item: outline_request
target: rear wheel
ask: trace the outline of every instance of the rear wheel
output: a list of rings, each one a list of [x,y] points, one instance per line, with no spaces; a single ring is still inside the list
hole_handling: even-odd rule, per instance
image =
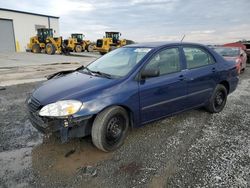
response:
[[[55,54],[56,50],[55,46],[51,43],[47,43],[46,46],[46,53],[50,55],[51,55]]]
[[[118,106],[114,106],[106,109],[99,114],[97,116],[94,121],[91,132],[92,138],[92,140],[94,144],[97,148],[106,152],[111,151],[113,151],[118,148],[122,145],[127,135],[129,124],[129,120],[127,112],[124,108]]]
[[[75,52],[79,53],[82,52],[83,49],[81,45],[80,46],[79,44],[75,46]]]
[[[39,45],[40,44],[33,44],[32,47],[32,52],[35,53],[41,53],[41,49]]]
[[[93,52],[94,50],[94,45],[92,44],[88,44],[90,45],[86,45],[88,46],[86,47],[88,52]]]
[[[227,90],[224,85],[218,84],[220,85],[217,85],[209,101],[209,103],[206,107],[207,110],[212,113],[217,113],[222,111],[226,103],[227,99],[227,94],[228,94]]]

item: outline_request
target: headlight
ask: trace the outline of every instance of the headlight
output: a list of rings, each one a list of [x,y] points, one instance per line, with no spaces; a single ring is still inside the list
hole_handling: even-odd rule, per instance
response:
[[[82,102],[74,100],[66,100],[62,101],[57,101],[59,102],[49,104],[45,106],[40,110],[39,115],[41,116],[58,117],[68,116],[74,114],[79,111],[83,104],[82,103]]]

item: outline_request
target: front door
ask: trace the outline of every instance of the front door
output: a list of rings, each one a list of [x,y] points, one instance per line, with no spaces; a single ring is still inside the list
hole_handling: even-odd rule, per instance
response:
[[[181,71],[181,60],[178,46],[174,48],[165,49],[157,53],[147,64],[144,68],[147,69],[159,67],[157,68],[160,70],[160,74],[158,77],[146,78],[140,81],[139,86],[140,100],[141,122],[146,123],[160,118],[170,114],[181,110],[185,108],[185,96],[187,93],[186,80],[183,78],[185,77],[184,72]]]

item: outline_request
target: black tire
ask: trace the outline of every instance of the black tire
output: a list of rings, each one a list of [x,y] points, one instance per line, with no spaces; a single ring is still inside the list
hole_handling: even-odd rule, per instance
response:
[[[108,52],[98,52],[102,55],[104,55]]]
[[[55,46],[51,43],[47,43],[46,46],[46,53],[50,55],[51,55],[55,54],[56,50]]]
[[[83,51],[83,49],[81,45],[77,44],[75,47],[75,52],[79,53]]]
[[[91,133],[93,144],[99,149],[106,152],[113,151],[120,147],[123,143],[126,137],[128,132],[129,122],[129,118],[127,112],[124,108],[118,106],[114,106],[106,109],[100,113],[98,114],[93,123]]]
[[[94,50],[94,45],[92,44],[90,44],[86,46],[87,52],[93,52]]]
[[[208,104],[206,107],[207,110],[211,113],[218,113],[222,111],[226,103],[227,99],[228,92],[224,85],[219,84],[219,86],[218,84],[212,94]]]
[[[32,52],[35,53],[41,53],[41,49],[39,45],[40,44],[33,44],[32,47]]]

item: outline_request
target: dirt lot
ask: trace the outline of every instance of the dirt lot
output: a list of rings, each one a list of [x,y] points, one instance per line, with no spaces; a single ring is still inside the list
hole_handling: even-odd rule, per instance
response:
[[[131,131],[124,146],[112,153],[104,153],[96,149],[91,142],[91,138],[76,139],[62,145],[58,139],[53,136],[44,136],[38,133],[31,125],[25,112],[24,103],[26,96],[38,83],[6,87],[6,90],[0,90],[0,170],[0,187],[119,187],[250,187],[250,66],[247,71],[241,76],[240,83],[236,91],[228,97],[228,102],[223,112],[216,114],[210,114],[202,109],[192,110]]]

